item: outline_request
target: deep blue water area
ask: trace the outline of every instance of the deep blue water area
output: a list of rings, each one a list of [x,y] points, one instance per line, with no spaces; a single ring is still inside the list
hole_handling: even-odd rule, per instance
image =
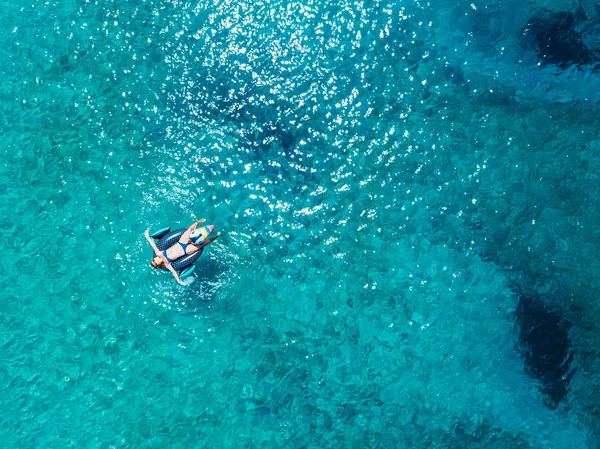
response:
[[[0,227],[5,247],[0,279],[0,446],[8,448],[512,448],[552,449],[599,448],[600,240],[600,9],[592,0],[469,3],[452,1],[186,1],[170,0],[96,1],[5,1],[0,16],[4,46],[0,46],[0,127]],[[204,216],[223,235],[203,253],[185,287],[149,265],[152,252],[142,233],[147,229],[185,227]]]

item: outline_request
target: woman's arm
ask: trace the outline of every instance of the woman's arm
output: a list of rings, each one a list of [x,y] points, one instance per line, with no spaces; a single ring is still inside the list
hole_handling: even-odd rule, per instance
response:
[[[153,248],[155,253],[158,257],[162,258],[165,264],[165,266],[173,275],[179,284],[183,285],[187,285],[181,281],[178,275],[171,265],[157,247],[153,240],[151,238],[149,234],[149,230],[146,230],[145,234],[144,234],[150,244]]]
[[[221,233],[219,232],[217,232],[217,233],[214,237],[206,239],[201,245],[198,245],[199,248],[202,248],[208,245],[218,238],[219,237]]]
[[[172,274],[175,278],[177,282],[181,285],[186,285],[185,283],[181,281],[177,273],[172,267],[169,263],[166,267]]]
[[[152,247],[156,255],[164,260],[165,264],[169,264],[167,260],[157,247],[153,240],[152,239],[149,234],[149,230],[146,230],[144,235]]]
[[[192,224],[182,235],[178,241],[184,244],[190,243],[189,242],[189,238],[192,231],[196,229],[199,224],[205,221],[204,217],[203,219],[200,220]]]

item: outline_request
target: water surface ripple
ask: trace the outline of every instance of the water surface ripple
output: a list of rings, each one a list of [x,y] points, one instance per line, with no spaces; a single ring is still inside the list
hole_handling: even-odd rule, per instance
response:
[[[58,2],[32,0],[26,4],[8,1],[0,15],[5,44],[0,48],[2,152],[0,204],[5,241],[0,318],[1,355],[0,433],[5,447],[168,448],[216,447],[371,448],[597,448],[597,331],[599,171],[598,98],[600,76],[592,56],[600,50],[594,4],[582,0],[576,10],[564,2],[468,4],[445,1],[220,1],[194,3],[171,0]],[[187,288],[149,267],[151,251],[141,235],[146,228],[181,227],[203,216],[224,235],[205,251]],[[562,60],[559,38],[546,45],[534,40],[546,31],[531,27],[550,27],[571,46]],[[534,333],[521,323],[544,323]],[[562,395],[548,397],[558,383]]]

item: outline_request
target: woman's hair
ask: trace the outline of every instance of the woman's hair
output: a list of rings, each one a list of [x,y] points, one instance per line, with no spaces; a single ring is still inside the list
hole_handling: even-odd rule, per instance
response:
[[[163,259],[158,257],[159,256],[155,256],[151,261],[151,266],[154,268],[160,268],[164,265],[164,261]]]

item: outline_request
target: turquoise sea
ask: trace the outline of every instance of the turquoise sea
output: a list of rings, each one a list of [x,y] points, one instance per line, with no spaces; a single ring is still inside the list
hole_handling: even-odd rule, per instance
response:
[[[0,448],[468,448],[595,449],[600,447],[600,297],[600,7],[592,0],[487,1],[482,3],[410,0],[219,0],[195,3],[186,0],[8,0],[1,9],[0,84],[0,226],[4,240],[0,296]],[[223,235],[203,253],[187,286],[179,286],[169,274],[150,268],[151,250],[142,234],[146,229],[185,227],[203,216]]]

